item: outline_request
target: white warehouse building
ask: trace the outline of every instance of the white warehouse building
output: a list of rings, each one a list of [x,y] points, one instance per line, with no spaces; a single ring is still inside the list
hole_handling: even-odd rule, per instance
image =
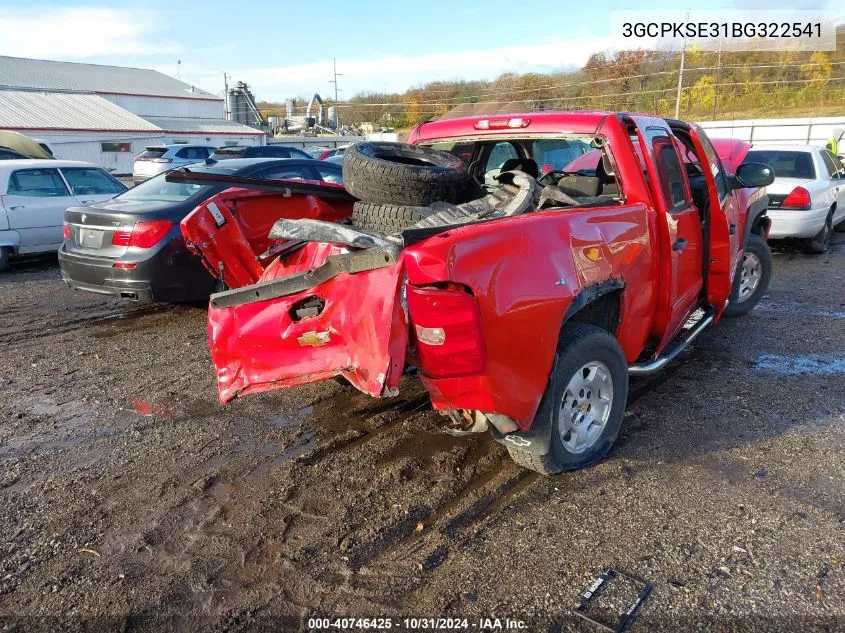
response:
[[[118,174],[131,174],[133,158],[147,146],[168,143],[194,143],[216,146],[265,144],[264,132],[225,119],[224,99],[156,71],[136,68],[40,60],[0,56],[0,129],[17,131],[49,144],[57,158],[89,161]]]

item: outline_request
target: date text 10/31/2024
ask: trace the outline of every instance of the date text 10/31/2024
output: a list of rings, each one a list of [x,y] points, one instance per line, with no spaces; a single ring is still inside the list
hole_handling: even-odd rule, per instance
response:
[[[524,621],[512,618],[479,618],[475,619],[463,618],[309,618],[307,622],[308,631],[367,630],[428,630],[432,631],[463,630],[493,631],[498,630],[527,630],[528,626]]]

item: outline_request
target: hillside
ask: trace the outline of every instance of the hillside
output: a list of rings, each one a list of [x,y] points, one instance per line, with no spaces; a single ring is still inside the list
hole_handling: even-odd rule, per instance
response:
[[[464,110],[476,110],[491,102],[509,102],[512,110],[530,111],[544,109],[604,109],[645,112],[666,116],[674,116],[681,53],[636,50],[594,54],[580,70],[574,72],[503,74],[492,81],[460,80],[430,83],[401,93],[363,93],[339,104],[341,119],[347,124],[367,121],[403,128],[446,113],[459,106]],[[842,96],[845,78],[845,30],[839,29],[837,50],[829,52],[786,52],[706,51],[694,46],[687,49],[680,112],[683,119],[698,120],[801,116],[829,116],[845,114],[845,100]],[[261,110],[270,114],[284,113],[284,104],[258,103]]]

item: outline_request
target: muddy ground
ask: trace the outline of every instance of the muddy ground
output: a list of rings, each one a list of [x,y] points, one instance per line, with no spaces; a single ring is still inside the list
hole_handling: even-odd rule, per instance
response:
[[[568,611],[603,567],[616,566],[654,582],[654,591],[631,630],[843,630],[845,621],[845,235],[836,234],[830,254],[816,257],[788,251],[775,254],[775,280],[761,306],[745,318],[723,322],[660,378],[634,383],[620,442],[607,460],[588,469],[548,479],[520,470],[488,436],[455,438],[439,433],[441,423],[415,379],[405,379],[398,399],[376,401],[333,382],[249,397],[221,409],[217,402],[201,307],[138,307],[70,290],[63,285],[54,259],[16,263],[0,282],[0,631],[308,630],[309,618],[324,616],[466,616],[470,630],[483,629],[481,617],[519,619],[532,631],[595,631]],[[620,584],[607,597],[621,603],[634,587]]]

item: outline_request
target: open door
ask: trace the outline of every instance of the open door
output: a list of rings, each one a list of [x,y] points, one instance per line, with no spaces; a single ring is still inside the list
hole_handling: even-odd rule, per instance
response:
[[[706,294],[708,303],[716,308],[716,317],[720,316],[730,295],[734,276],[738,263],[742,258],[738,198],[730,191],[727,175],[715,150],[703,130],[696,124],[691,124],[690,136],[697,155],[704,169],[710,203],[709,234]]]
[[[646,164],[647,178],[658,213],[658,250],[660,254],[658,303],[654,328],[661,336],[657,352],[671,341],[697,306],[703,285],[703,241],[702,214],[693,201],[681,154],[676,146],[677,141],[665,121],[657,118],[633,116],[638,141]]]

